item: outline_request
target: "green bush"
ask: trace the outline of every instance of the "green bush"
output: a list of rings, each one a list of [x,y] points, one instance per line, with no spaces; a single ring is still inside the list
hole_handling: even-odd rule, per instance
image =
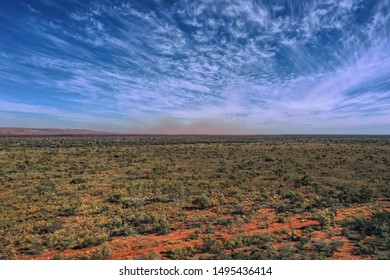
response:
[[[374,195],[374,191],[371,187],[365,186],[363,186],[359,191],[358,203],[359,202],[366,203],[371,202]]]
[[[103,248],[97,249],[92,251],[90,258],[90,259],[95,260],[105,260],[109,259],[111,255],[111,251],[107,243],[104,243],[102,247]]]
[[[157,230],[158,234],[163,235],[168,233],[170,229],[170,225],[168,220],[165,218],[160,218],[157,223]]]
[[[207,238],[203,238],[203,246],[202,251],[205,253],[209,253],[216,254],[222,251],[224,247],[222,241],[217,239],[206,237]]]
[[[52,222],[44,221],[40,222],[33,226],[33,229],[34,233],[43,235],[53,233],[58,230],[62,228],[62,222],[57,220]]]
[[[82,178],[76,178],[72,180],[71,179],[70,184],[81,184],[86,182],[86,180]]]
[[[121,193],[113,193],[108,196],[107,201],[108,202],[116,204],[121,203],[122,199],[122,195],[123,196]]]
[[[185,246],[187,247],[176,247],[172,249],[169,249],[166,253],[168,258],[172,259],[173,260],[189,260],[193,259],[195,255],[195,251],[193,247],[189,246]]]
[[[321,230],[322,230],[327,226],[328,226],[330,222],[328,218],[324,215],[320,214],[315,217],[315,221],[316,219],[319,223]]]
[[[193,200],[193,204],[201,208],[201,209],[205,209],[210,207],[211,206],[211,202],[209,198],[208,198],[206,194],[202,193],[202,194],[194,198],[196,199]]]

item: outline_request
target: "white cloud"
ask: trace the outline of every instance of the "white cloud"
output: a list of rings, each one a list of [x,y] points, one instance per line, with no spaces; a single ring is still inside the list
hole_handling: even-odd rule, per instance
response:
[[[61,96],[49,96],[58,103],[62,99],[79,110],[93,110],[95,114],[107,115],[114,114],[131,119],[143,118],[157,119],[162,116],[188,120],[212,117],[244,121],[254,127],[269,127],[299,129],[302,123],[312,127],[316,123],[337,126],[341,119],[353,122],[361,117],[365,123],[378,121],[378,116],[389,116],[389,100],[383,97],[389,92],[374,90],[376,82],[388,79],[390,68],[389,49],[390,15],[386,12],[390,6],[390,1],[381,1],[361,26],[354,25],[353,12],[362,7],[361,0],[289,2],[278,1],[279,5],[268,6],[260,1],[178,1],[168,8],[152,11],[137,8],[137,3],[130,2],[120,5],[96,2],[87,8],[77,8],[69,14],[72,26],[68,29],[60,19],[47,19],[36,13],[31,13],[36,25],[31,26],[31,37],[45,42],[45,50],[21,48],[19,53],[0,51],[0,72],[7,85],[15,84],[24,85],[52,92],[61,92]],[[41,112],[66,117],[67,113],[56,108],[3,101],[3,108],[8,107],[16,112]],[[367,89],[356,96],[351,93],[362,88]],[[20,72],[29,73],[28,80],[21,76]],[[332,34],[334,41],[325,39]],[[370,117],[365,116],[371,110]]]

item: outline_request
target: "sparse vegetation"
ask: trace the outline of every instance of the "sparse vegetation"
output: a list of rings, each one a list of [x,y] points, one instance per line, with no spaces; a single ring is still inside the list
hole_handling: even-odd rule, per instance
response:
[[[390,259],[389,225],[390,139],[386,137],[367,138],[361,137],[336,137],[184,136],[90,136],[86,137],[0,137],[0,259],[113,259],[117,258],[146,259],[300,259],[364,258]]]

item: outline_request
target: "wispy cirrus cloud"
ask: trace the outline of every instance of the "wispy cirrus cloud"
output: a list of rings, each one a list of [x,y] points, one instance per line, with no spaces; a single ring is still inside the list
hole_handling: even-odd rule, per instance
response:
[[[71,121],[70,112],[76,116],[89,116],[89,126],[104,119],[105,126],[111,122],[116,129],[128,132],[139,131],[139,126],[145,127],[144,131],[169,131],[168,127],[177,127],[176,131],[201,133],[200,126],[208,133],[218,125],[232,127],[224,131],[237,130],[273,133],[343,133],[390,133],[390,61],[389,57],[390,1],[347,0],[299,1],[176,1],[170,4],[163,1],[140,2],[126,1],[92,1],[64,3],[60,1],[46,0],[39,4],[34,2],[14,6],[10,4],[0,14],[0,26],[5,39],[0,42],[0,99],[16,106],[8,106],[8,111],[37,113],[42,112]],[[22,15],[17,18],[12,17],[13,10]],[[0,112],[7,106],[0,106]]]

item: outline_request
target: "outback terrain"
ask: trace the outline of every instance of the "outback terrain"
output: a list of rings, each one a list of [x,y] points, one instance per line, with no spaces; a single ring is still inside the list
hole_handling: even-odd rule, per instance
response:
[[[390,137],[383,136],[160,136],[89,135],[85,136],[0,136],[0,259],[390,259]]]

